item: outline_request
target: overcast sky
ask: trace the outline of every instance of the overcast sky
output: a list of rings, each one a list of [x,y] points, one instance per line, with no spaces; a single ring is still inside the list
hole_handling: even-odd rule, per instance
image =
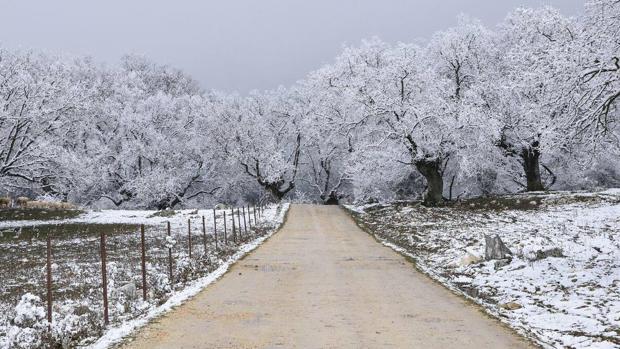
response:
[[[215,89],[244,94],[253,89],[271,89],[280,85],[289,86],[309,72],[332,60],[341,50],[343,44],[358,44],[361,39],[376,36],[391,42],[428,38],[434,32],[454,25],[458,13],[466,13],[492,26],[501,21],[510,10],[516,7],[550,5],[557,7],[566,15],[576,15],[582,11],[583,0],[311,0],[118,0],[95,1],[74,0],[0,0],[0,44],[9,48],[38,49],[53,53],[85,54],[93,56],[96,60],[113,64],[125,53],[144,54],[159,63],[169,64],[182,69],[199,81],[205,89]]]

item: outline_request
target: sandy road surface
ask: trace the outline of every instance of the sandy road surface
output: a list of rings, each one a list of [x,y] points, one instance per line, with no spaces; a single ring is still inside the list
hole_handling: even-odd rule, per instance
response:
[[[415,270],[409,262],[359,229],[343,210],[337,207],[292,205],[284,228],[238,263],[221,279],[206,289],[189,302],[145,327],[125,346],[137,348],[504,348],[527,348],[529,344],[470,305]]]

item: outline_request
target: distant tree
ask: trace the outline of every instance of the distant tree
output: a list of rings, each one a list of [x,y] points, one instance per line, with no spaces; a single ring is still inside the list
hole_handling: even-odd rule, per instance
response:
[[[308,103],[312,104],[311,113],[302,120],[302,127],[305,131],[306,140],[302,158],[303,179],[309,186],[309,191],[317,194],[320,201],[325,204],[337,204],[346,195],[347,187],[350,187],[352,154],[354,150],[355,134],[346,126],[354,112],[354,105],[338,91],[329,87],[331,77],[329,68],[313,72],[297,91],[308,99]]]
[[[233,160],[240,170],[253,179],[278,201],[282,199],[295,188],[303,144],[303,137],[300,125],[301,119],[308,113],[307,106],[298,96],[283,89],[262,93],[255,92],[245,99],[236,99],[229,100],[221,111],[219,118],[221,122],[216,140],[222,152]]]
[[[40,187],[51,194],[64,194],[63,190],[53,184],[63,176],[59,163],[66,155],[58,139],[72,126],[72,115],[80,109],[83,102],[87,99],[85,83],[74,74],[78,69],[78,62],[67,58],[40,55],[32,52],[19,52],[13,53],[0,48],[0,180],[6,185],[17,187]]]

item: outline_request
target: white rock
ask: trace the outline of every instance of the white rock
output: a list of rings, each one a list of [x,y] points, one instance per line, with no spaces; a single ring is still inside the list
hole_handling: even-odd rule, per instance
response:
[[[479,257],[469,252],[468,252],[459,260],[458,265],[461,266],[467,266],[473,264],[479,263],[482,259]]]
[[[135,298],[136,294],[136,285],[132,282],[130,282],[116,289],[115,291],[117,295],[122,295],[126,297],[127,299],[132,300]]]

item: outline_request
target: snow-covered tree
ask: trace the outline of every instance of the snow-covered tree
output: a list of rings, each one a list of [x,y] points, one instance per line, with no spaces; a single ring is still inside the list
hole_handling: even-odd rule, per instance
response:
[[[286,195],[295,188],[300,161],[303,137],[300,125],[302,118],[307,115],[309,106],[305,104],[301,97],[284,89],[262,93],[255,92],[250,96],[244,99],[233,98],[226,102],[218,119],[222,123],[219,127],[220,133],[216,139],[222,152],[228,156],[237,168],[253,179],[277,200],[281,200]]]
[[[365,133],[363,137],[368,146],[381,146],[393,161],[412,165],[426,180],[427,186],[424,202],[430,206],[442,204],[444,191],[444,172],[449,161],[459,162],[485,143],[475,136],[480,129],[475,119],[476,113],[471,113],[476,97],[470,93],[477,65],[475,51],[479,47],[480,33],[473,31],[464,33],[456,29],[435,37],[428,49],[408,44],[399,44],[393,47],[376,39],[364,42],[361,47],[346,49],[344,54],[339,57],[336,64],[341,72],[339,79],[333,79],[334,88],[347,89],[354,100],[363,107],[356,119],[350,123],[356,127],[363,128]]]
[[[344,197],[350,194],[352,152],[356,142],[354,132],[347,127],[348,123],[355,115],[357,106],[339,90],[331,88],[332,70],[330,65],[325,68],[312,73],[299,89],[298,93],[302,94],[313,106],[309,115],[302,120],[302,127],[305,131],[306,140],[303,153],[303,177],[308,186],[309,192],[318,194],[319,201],[328,204],[336,204]]]
[[[13,53],[0,48],[0,181],[5,185],[28,188],[37,185],[50,194],[65,194],[63,190],[54,185],[63,180],[62,163],[71,157],[62,146],[62,139],[73,126],[73,115],[79,112],[88,98],[88,82],[81,79],[79,73],[79,62],[70,58],[46,56],[32,52],[19,52]]]
[[[578,84],[574,99],[574,116],[571,120],[574,128],[573,133],[586,144],[595,145],[602,138],[613,137],[617,141],[618,135],[612,132],[620,114],[618,104],[620,100],[620,24],[620,0],[592,0],[586,3],[586,12],[580,22],[579,38],[572,55],[579,60],[579,66],[580,70],[576,73]]]
[[[548,189],[553,185],[571,189],[585,175],[591,185],[611,185],[615,171],[609,166],[620,152],[618,116],[620,93],[619,33],[620,5],[619,0],[588,0],[584,15],[569,19],[550,7],[514,10],[495,31],[475,20],[461,15],[456,26],[437,33],[427,42],[389,44],[377,39],[366,40],[358,47],[346,47],[333,63],[321,67],[293,86],[241,96],[202,91],[195,80],[178,69],[153,63],[141,56],[125,56],[119,66],[100,66],[87,59],[0,49],[0,184],[5,192],[48,195],[89,205],[165,208],[217,202],[258,201],[268,196],[280,200],[287,196],[333,204],[343,200],[384,200],[422,196],[425,204],[431,206],[465,195],[489,195],[503,191]]]
[[[513,169],[514,173],[523,173],[513,180],[526,190],[533,191],[546,189],[555,183],[555,173],[541,161],[558,156],[567,146],[567,133],[565,120],[567,116],[568,94],[570,90],[572,72],[571,68],[575,66],[571,51],[575,38],[575,23],[570,19],[563,16],[555,9],[547,7],[539,9],[519,9],[511,13],[502,24],[495,40],[496,59],[491,65],[482,94],[491,116],[499,128],[497,144],[509,159],[515,159],[521,169]],[[545,172],[549,179],[546,184],[543,180]]]

